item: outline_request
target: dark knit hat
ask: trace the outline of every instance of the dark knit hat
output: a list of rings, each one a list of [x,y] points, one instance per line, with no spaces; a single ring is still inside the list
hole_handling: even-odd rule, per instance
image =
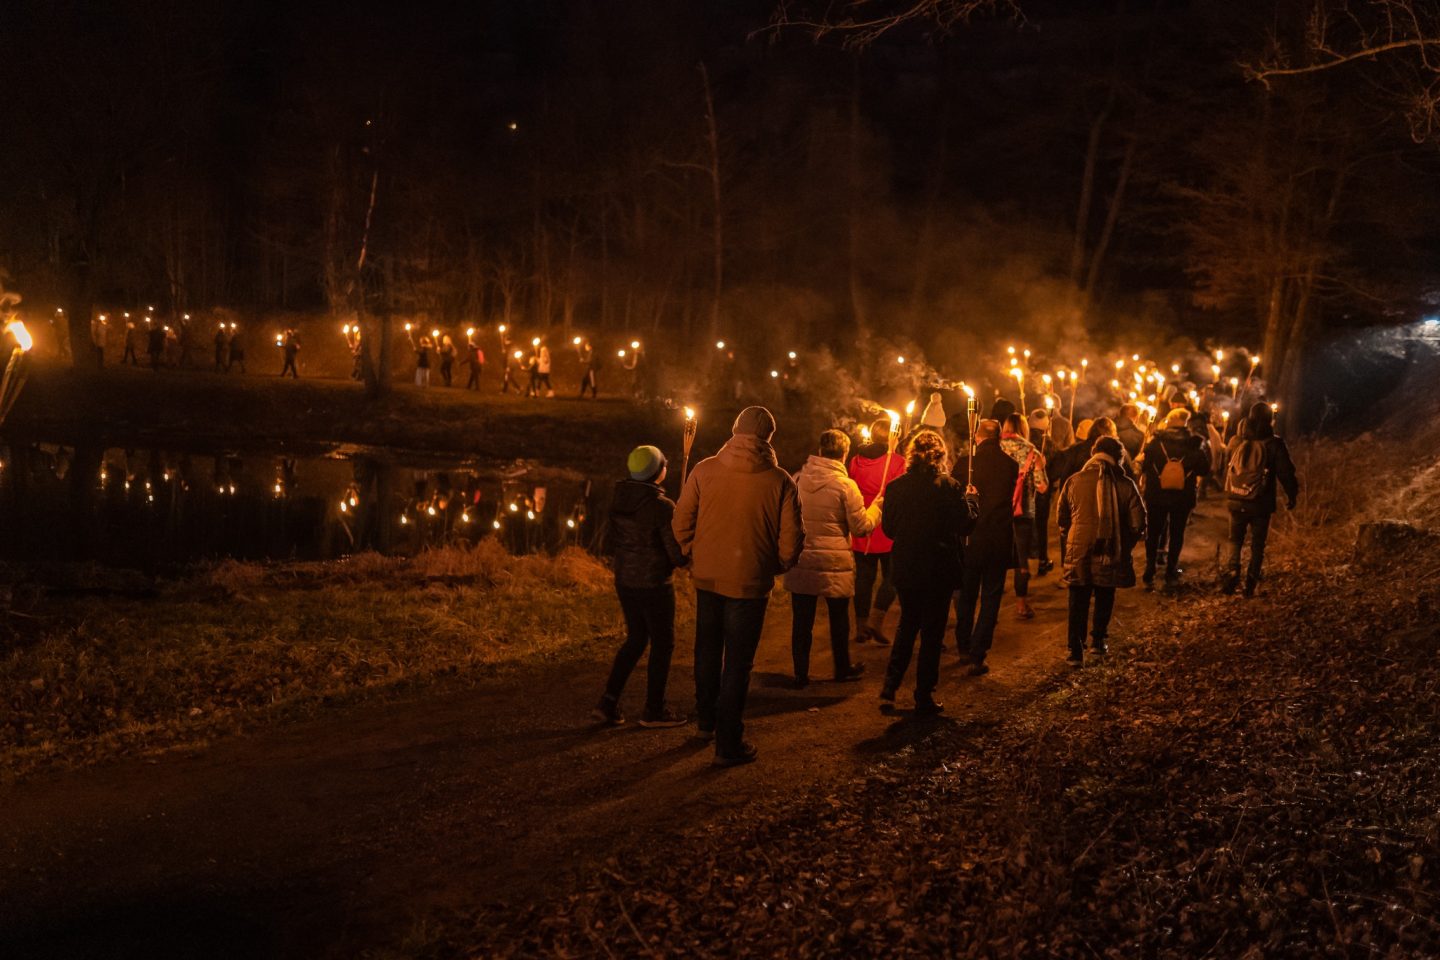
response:
[[[627,459],[627,468],[632,479],[639,481],[648,481],[654,479],[666,465],[666,459],[660,449],[650,445],[642,445],[633,449]]]
[[[1104,454],[1109,456],[1118,463],[1123,458],[1124,450],[1119,440],[1109,436],[1103,436],[1096,440],[1092,448],[1092,454]]]
[[[776,422],[770,411],[762,406],[750,406],[741,411],[732,425],[732,435],[738,436],[745,435],[751,435],[767,442],[773,435],[776,428]]]

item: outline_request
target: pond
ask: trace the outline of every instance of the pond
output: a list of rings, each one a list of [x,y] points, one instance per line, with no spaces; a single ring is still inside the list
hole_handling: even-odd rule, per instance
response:
[[[384,449],[339,446],[303,450],[187,450],[183,446],[129,447],[100,442],[65,443],[27,441],[0,445],[0,558],[28,561],[89,561],[148,570],[167,569],[220,558],[326,560],[358,552],[413,553],[428,547],[498,538],[514,553],[552,552],[570,544],[594,550],[612,479],[599,480],[570,469],[521,460],[504,465],[441,459]]]

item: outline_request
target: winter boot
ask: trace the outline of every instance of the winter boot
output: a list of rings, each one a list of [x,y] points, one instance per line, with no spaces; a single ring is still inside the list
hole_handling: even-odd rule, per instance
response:
[[[879,645],[888,645],[890,641],[884,634],[883,627],[886,612],[877,608],[872,608],[869,614],[865,628],[871,640]]]

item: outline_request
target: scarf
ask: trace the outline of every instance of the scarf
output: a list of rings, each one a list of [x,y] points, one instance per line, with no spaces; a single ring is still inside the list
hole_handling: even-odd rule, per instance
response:
[[[1118,488],[1112,471],[1118,470],[1118,465],[1111,456],[1102,453],[1094,455],[1086,465],[1086,470],[1095,465],[1098,475],[1095,488],[1097,525],[1096,529],[1095,552],[1117,560],[1122,552]]]

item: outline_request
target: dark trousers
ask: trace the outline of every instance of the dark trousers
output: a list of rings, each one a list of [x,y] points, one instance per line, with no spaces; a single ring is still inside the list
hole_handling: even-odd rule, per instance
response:
[[[479,391],[481,373],[483,368],[481,364],[470,364],[470,371],[466,386],[467,389],[475,390]]]
[[[547,392],[553,392],[553,386],[551,382],[551,375],[547,372],[537,374],[535,385],[536,395],[539,396],[542,387]]]
[[[287,354],[284,359],[281,375],[282,378],[288,373],[294,378],[298,378],[298,371],[296,365],[296,360],[295,355]]]
[[[1229,521],[1229,544],[1228,567],[1233,576],[1240,574],[1242,549],[1248,530],[1251,540],[1250,560],[1246,578],[1257,582],[1260,578],[1272,514],[1253,514],[1231,511]]]
[[[717,756],[734,756],[740,752],[744,732],[743,718],[751,669],[762,631],[768,598],[729,598],[713,592],[696,589],[696,631],[695,674],[698,727],[715,731]]]
[[[122,365],[127,362],[138,367],[138,355],[133,344],[125,343],[124,352],[122,358]]]
[[[1000,560],[987,565],[966,563],[963,573],[961,588],[955,594],[956,625],[955,630],[958,651],[980,662],[984,661],[992,644],[1004,591],[1007,569],[1006,561]]]
[[[1049,536],[1052,495],[1051,491],[1036,494],[1034,525],[1034,554],[1041,563],[1050,563]]]
[[[593,398],[598,398],[598,389],[595,370],[589,367],[586,371],[580,382],[580,390],[579,395],[583,398],[588,391]]]
[[[1028,597],[1028,586],[1031,578],[1030,565],[1030,558],[1035,535],[1035,524],[1033,518],[1023,517],[1016,517],[1014,521],[1014,546],[1017,564],[1014,577],[1015,595],[1019,598]]]
[[[898,591],[901,609],[900,621],[887,668],[885,688],[891,691],[897,690],[908,669],[918,634],[920,647],[916,668],[915,700],[917,704],[929,701],[938,682],[940,658],[952,590],[942,586]]]
[[[440,366],[441,377],[444,387],[452,387],[453,364],[451,360],[447,359],[442,359]]]
[[[1093,629],[1091,633],[1095,646],[1103,643],[1107,636],[1115,602],[1116,588],[1112,587],[1070,586],[1069,591],[1068,632],[1069,653],[1076,658],[1083,654],[1087,623],[1090,611],[1092,596],[1094,601]]]
[[[220,372],[225,370],[226,366],[226,358],[227,354],[224,347],[217,347],[215,351],[214,367],[215,371]]]
[[[1172,506],[1161,502],[1147,503],[1146,564],[1146,573],[1152,575],[1156,572],[1159,550],[1166,549],[1166,576],[1174,575],[1179,568],[1180,554],[1183,547],[1186,527],[1191,510],[1186,506]]]
[[[874,608],[883,611],[888,611],[896,598],[896,592],[891,580],[891,556],[890,552],[865,554],[861,552],[854,552],[856,571],[856,593],[854,599],[857,628],[863,628],[871,612],[872,598]],[[874,590],[878,574],[879,590]]]
[[[795,678],[808,681],[813,634],[819,599],[816,595],[792,594],[792,626],[791,643]],[[834,671],[835,678],[840,679],[849,673],[851,666],[849,654],[849,597],[826,597]]]
[[[665,706],[665,694],[674,645],[675,598],[673,586],[666,586],[649,589],[616,588],[626,626],[626,640],[617,653],[606,686],[606,696],[618,701],[628,679],[648,645],[646,712],[657,712]]]

